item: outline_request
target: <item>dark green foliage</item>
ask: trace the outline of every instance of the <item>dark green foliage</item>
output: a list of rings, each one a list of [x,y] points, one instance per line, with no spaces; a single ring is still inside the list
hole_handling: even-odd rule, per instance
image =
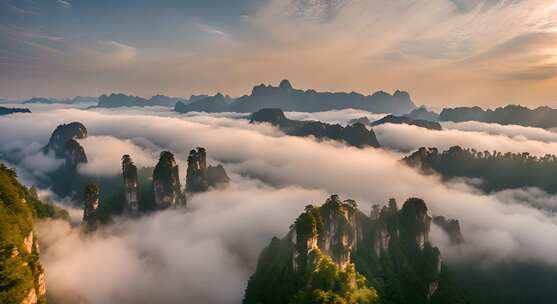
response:
[[[99,187],[103,190],[100,193],[101,201],[98,212],[99,220],[103,223],[110,223],[114,216],[119,216],[123,214],[125,205],[125,199],[123,187],[114,187],[114,184],[111,189],[112,189],[109,195],[103,195],[105,188]],[[152,179],[151,175],[154,167],[147,167],[139,169],[138,173],[139,193],[139,213],[149,213],[157,210],[154,200],[154,194],[152,184]],[[112,182],[119,185],[123,184],[121,180]]]
[[[484,151],[480,152],[473,149],[465,149],[455,146],[441,153],[435,148],[421,148],[409,156],[402,159],[405,163],[426,173],[437,173],[446,178],[458,177],[481,178],[483,182],[478,186],[486,192],[497,191],[511,188],[538,187],[550,193],[557,193],[557,179],[553,178],[557,175],[557,156],[551,155],[540,157],[533,156],[528,153],[505,153]]]
[[[305,211],[296,220],[290,233],[282,240],[274,238],[260,256],[255,274],[251,277],[246,290],[244,303],[382,303],[386,304],[403,303],[413,304],[428,303],[467,303],[461,291],[453,282],[440,258],[440,251],[426,241],[421,248],[416,241],[416,234],[428,235],[431,218],[427,214],[427,207],[422,199],[410,198],[399,212],[394,200],[381,210],[379,218],[370,218],[359,211],[355,202],[350,200],[342,201],[336,196],[332,196],[320,207],[306,206]],[[373,245],[379,231],[387,231],[390,236],[388,247],[378,255]],[[336,260],[345,255],[347,250],[351,255],[351,260],[342,271]],[[355,249],[334,240],[356,240]],[[322,251],[326,243],[331,244],[329,255]],[[291,242],[295,234],[296,242]]]
[[[0,163],[0,303],[20,303],[27,295],[32,288],[39,290],[38,276],[43,272],[35,245],[31,244],[31,253],[26,250],[24,243],[24,239],[32,234],[34,218],[55,217],[67,218],[67,213],[53,206],[41,203],[34,188],[29,189],[19,183],[15,171],[6,167]],[[40,296],[39,303],[45,303],[44,297]]]
[[[451,265],[451,272],[460,285],[467,291],[467,295],[474,304],[490,304],[494,303],[515,304],[548,303],[554,303],[557,298],[557,290],[554,285],[557,280],[557,270],[555,266],[536,263],[514,262],[504,262],[492,265],[488,265],[474,261],[467,263]]]
[[[329,124],[316,121],[300,121],[287,119],[281,109],[263,109],[256,112],[251,115],[251,122],[268,122],[278,127],[284,132],[289,135],[305,137],[306,136],[313,136],[319,139],[328,139],[347,142],[349,145],[361,148],[368,147],[378,147],[380,146],[373,130],[368,130],[362,123],[357,123],[344,127],[338,124]]]

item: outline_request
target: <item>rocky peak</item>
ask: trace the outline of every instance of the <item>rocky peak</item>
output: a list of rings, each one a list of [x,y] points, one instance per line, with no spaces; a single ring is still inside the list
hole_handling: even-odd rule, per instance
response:
[[[285,79],[281,81],[279,85],[279,89],[284,90],[292,90],[293,88],[289,80]]]
[[[87,137],[87,130],[84,125],[78,122],[71,122],[73,123],[59,125],[54,131],[51,136],[47,145],[43,150],[46,153],[53,152],[57,158],[63,158],[65,155],[65,151],[66,145],[70,140],[75,139],[82,139]]]
[[[409,198],[404,204],[400,211],[400,221],[402,230],[403,230],[408,238],[414,239],[419,249],[423,249],[425,245],[429,243],[429,235],[432,218],[428,214],[428,210],[424,200],[417,198]]]
[[[403,99],[410,100],[410,96],[408,92],[406,91],[396,90],[393,95],[393,97]]]
[[[87,163],[87,157],[84,149],[75,139],[71,139],[65,144],[64,151],[64,157],[66,166],[71,167],[77,167],[78,164],[83,163]]]
[[[179,171],[173,153],[166,151],[162,151],[159,160],[154,170],[153,177],[153,185],[155,197],[155,204],[160,209],[169,208],[167,207],[185,205],[186,201],[184,193],[182,192],[179,177]]]
[[[98,209],[100,205],[100,190],[98,186],[94,184],[90,184],[86,186],[84,193],[84,207],[83,222],[84,226],[87,231],[95,230],[98,226],[99,222],[99,218]]]
[[[351,261],[351,252],[357,245],[358,241],[363,239],[363,234],[362,227],[359,225],[356,201],[350,200],[341,201],[337,195],[332,195],[321,207],[315,208],[311,205],[306,206],[305,210],[295,222],[295,238],[296,250],[293,261],[296,269],[305,262],[304,257],[308,255],[311,251],[318,248],[323,252],[332,257],[337,264],[344,270]]]
[[[440,227],[447,233],[452,244],[460,244],[465,242],[461,230],[459,221],[454,219],[448,219],[443,216],[434,216],[433,219],[433,223]]]
[[[253,113],[251,116],[250,122],[266,122],[270,123],[274,125],[280,125],[283,123],[288,120],[285,115],[283,111],[281,109],[273,108],[266,108]]]
[[[339,272],[360,274],[370,282],[397,282],[401,297],[392,297],[392,286],[370,285],[378,288],[380,298],[385,296],[385,302],[394,303],[428,303],[435,296],[441,297],[451,288],[441,284],[442,260],[438,249],[429,243],[428,236],[431,219],[427,213],[427,207],[422,199],[412,198],[408,199],[399,211],[396,201],[392,198],[385,206],[373,205],[370,217],[363,214],[354,200],[341,200],[339,196],[333,194],[321,206],[307,205],[291,227],[289,233],[281,240],[274,238],[269,246],[262,252],[255,274],[251,277],[247,288],[244,303],[269,303],[277,299],[281,303],[288,303],[299,290],[324,289],[342,293],[332,285],[320,286],[313,275],[321,272],[325,266],[324,261],[330,261],[327,270],[334,269]],[[449,300],[443,300],[439,303],[453,303]],[[268,282],[275,282],[270,287]]]
[[[130,155],[122,155],[122,170],[124,185],[125,206],[124,208],[125,212],[132,213],[138,213],[139,204],[139,186],[137,168],[134,163]]]
[[[229,178],[223,166],[222,165],[212,166],[207,166],[207,160],[206,148],[198,147],[195,149],[191,150],[188,159],[188,165],[186,177],[186,191],[191,193],[208,191],[207,190],[212,187],[217,187],[229,183]]]

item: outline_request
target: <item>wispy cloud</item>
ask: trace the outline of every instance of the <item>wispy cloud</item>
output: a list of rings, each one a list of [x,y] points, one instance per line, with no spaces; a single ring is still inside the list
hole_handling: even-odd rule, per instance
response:
[[[196,26],[202,31],[206,33],[223,36],[227,35],[226,34],[225,32],[215,27],[202,23],[196,23]]]
[[[71,8],[72,6],[72,5],[69,1],[61,0],[57,0],[57,4],[62,7],[65,8]]]
[[[6,6],[12,11],[19,14],[32,15],[38,15],[40,14],[37,10],[29,8],[23,8],[19,6],[13,4],[7,1],[0,1],[0,3],[4,4]]]

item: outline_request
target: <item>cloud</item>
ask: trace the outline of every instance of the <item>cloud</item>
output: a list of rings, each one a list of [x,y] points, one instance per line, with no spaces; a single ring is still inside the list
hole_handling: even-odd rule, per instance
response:
[[[502,125],[494,123],[487,123],[472,121],[464,122],[459,123],[451,122],[442,122],[443,128],[463,131],[478,132],[493,135],[502,135],[515,139],[520,140],[529,139],[527,140],[539,141],[548,143],[557,142],[557,133],[553,132],[553,131],[540,128],[520,126],[518,125]]]
[[[225,36],[226,34],[225,32],[217,28],[206,24],[200,23],[196,23],[196,26],[202,31],[206,33],[211,34],[222,36]]]
[[[161,151],[147,151],[145,147],[142,148],[134,144],[132,140],[121,140],[108,136],[92,136],[79,141],[84,148],[88,157],[88,162],[80,168],[80,172],[93,176],[111,176],[121,174],[121,157],[125,154],[132,154],[135,162],[141,164],[146,167],[154,166],[158,160],[158,155]]]
[[[171,210],[158,213],[136,221],[118,220],[116,224],[105,231],[85,236],[79,230],[59,221],[41,223],[38,228],[40,241],[43,247],[42,261],[46,269],[50,296],[58,300],[72,301],[71,295],[76,295],[92,303],[223,303],[240,302],[251,271],[262,247],[269,241],[268,237],[276,232],[286,233],[288,226],[283,225],[283,219],[293,218],[308,201],[325,199],[324,193],[296,188],[272,189],[233,188],[222,192],[213,192],[194,197],[188,202],[193,212],[186,212]]]
[[[549,0],[511,1],[476,0],[472,1],[448,0],[342,1],[271,0],[248,7],[248,18],[214,16],[214,9],[201,21],[166,14],[168,8],[152,11],[155,20],[166,20],[151,27],[134,27],[111,15],[90,26],[122,26],[121,30],[131,37],[158,37],[154,43],[151,38],[134,38],[132,46],[106,38],[104,49],[98,38],[66,39],[61,54],[48,54],[41,45],[21,47],[27,53],[40,54],[39,59],[32,57],[21,58],[21,51],[10,52],[1,68],[10,72],[0,77],[0,90],[9,97],[57,94],[97,94],[117,88],[138,95],[153,95],[161,92],[172,95],[225,92],[236,95],[246,94],[256,82],[275,82],[289,76],[301,87],[325,90],[369,92],[379,90],[407,89],[418,103],[435,104],[467,104],[498,105],[509,102],[534,105],[553,103],[555,99],[555,65],[554,36],[557,23],[557,7]],[[166,30],[168,23],[175,28],[188,28],[187,33]],[[131,12],[115,8],[114,16],[128,16]],[[161,27],[165,28],[165,35],[156,35]],[[46,77],[50,78],[48,83],[40,82]],[[7,42],[4,48],[13,48]],[[90,73],[98,76],[91,80]]]
[[[457,145],[467,148],[471,148],[481,151],[496,151],[504,153],[509,152],[517,153],[528,152],[533,155],[540,156],[547,154],[557,154],[557,142],[547,141],[555,136],[548,131],[544,132],[538,129],[514,126],[504,126],[493,124],[465,124],[447,124],[448,128],[442,131],[428,130],[414,126],[399,124],[386,124],[374,127],[373,129],[376,134],[381,145],[388,148],[403,152],[410,152],[416,150],[421,147],[436,147],[442,150],[446,150],[451,147]],[[540,139],[546,139],[541,142]]]
[[[58,0],[56,1],[58,5],[64,8],[71,8],[72,6],[72,4],[68,1],[62,0]]]
[[[257,255],[273,236],[283,236],[306,203],[320,204],[328,194],[335,193],[358,200],[362,211],[367,213],[373,203],[384,203],[393,196],[400,204],[409,197],[421,197],[426,201],[432,214],[459,219],[467,242],[464,246],[453,247],[443,242],[447,237],[435,229],[431,239],[441,246],[444,257],[449,263],[488,263],[522,261],[557,267],[557,218],[545,208],[552,205],[556,197],[534,190],[515,190],[492,195],[486,195],[459,181],[444,185],[438,176],[424,176],[400,163],[400,154],[380,149],[357,149],[333,142],[317,142],[311,139],[285,136],[268,126],[250,124],[245,120],[202,114],[179,115],[144,109],[131,114],[123,109],[89,111],[69,109],[0,118],[0,129],[9,126],[14,133],[22,133],[21,141],[39,141],[39,136],[31,133],[36,128],[31,122],[40,120],[42,129],[51,130],[59,123],[78,120],[85,124],[93,140],[105,141],[131,149],[144,149],[147,156],[158,148],[171,150],[181,162],[192,147],[206,146],[211,162],[222,162],[233,179],[229,188],[189,197],[187,211],[170,210],[135,220],[117,220],[115,225],[88,236],[80,235],[76,229],[51,222],[44,223],[39,227],[43,259],[52,296],[74,294],[93,302],[150,303],[157,299],[166,303],[187,302],[227,303],[240,301],[247,278],[254,269]],[[391,138],[391,145],[403,146],[400,142],[441,144],[446,141],[489,148],[514,149],[518,146],[541,153],[554,151],[551,144],[530,140],[521,143],[506,136],[455,130],[437,132],[390,125],[385,125],[380,133]],[[118,152],[105,156],[108,163],[120,161]],[[93,159],[102,153],[91,149],[90,154]],[[338,113],[330,113],[335,120],[343,120]],[[186,168],[180,163],[180,174],[184,175]]]

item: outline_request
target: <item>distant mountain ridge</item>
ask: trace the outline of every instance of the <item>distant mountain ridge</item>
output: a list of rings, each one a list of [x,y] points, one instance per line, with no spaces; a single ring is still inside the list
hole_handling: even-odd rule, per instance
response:
[[[77,96],[73,98],[61,99],[54,98],[34,97],[32,98],[23,102],[23,104],[72,104],[93,102],[97,102],[97,97],[79,96]]]
[[[557,127],[557,110],[546,106],[530,109],[526,107],[518,105],[508,105],[504,107],[499,107],[494,110],[489,109],[485,110],[477,106],[473,107],[465,107],[447,108],[443,109],[439,116],[439,121],[451,121],[455,122],[474,121],[507,125],[511,124],[516,125],[544,128],[552,128]]]
[[[368,130],[363,124],[359,123],[352,124],[344,127],[338,124],[329,124],[318,121],[301,121],[288,119],[280,109],[263,109],[251,114],[250,123],[259,123],[263,122],[272,124],[288,135],[304,137],[309,136],[313,136],[318,139],[327,139],[340,141],[359,148],[372,147],[379,148],[380,145],[373,130]]]
[[[9,108],[0,106],[0,115],[6,115],[14,113],[31,113],[31,111],[29,109],[25,108]]]
[[[188,103],[180,102],[174,107],[177,112],[184,113],[193,111],[214,112],[255,112],[265,108],[278,108],[284,111],[319,112],[319,111],[336,110],[352,108],[378,113],[386,113],[405,114],[415,109],[415,105],[407,92],[397,90],[392,95],[383,91],[376,92],[371,95],[365,95],[354,92],[349,93],[339,92],[335,93],[329,92],[318,92],[312,89],[307,90],[295,89],[288,80],[282,80],[277,87],[262,84],[254,87],[250,95],[245,95],[235,99],[226,98],[220,93],[216,95]]]

